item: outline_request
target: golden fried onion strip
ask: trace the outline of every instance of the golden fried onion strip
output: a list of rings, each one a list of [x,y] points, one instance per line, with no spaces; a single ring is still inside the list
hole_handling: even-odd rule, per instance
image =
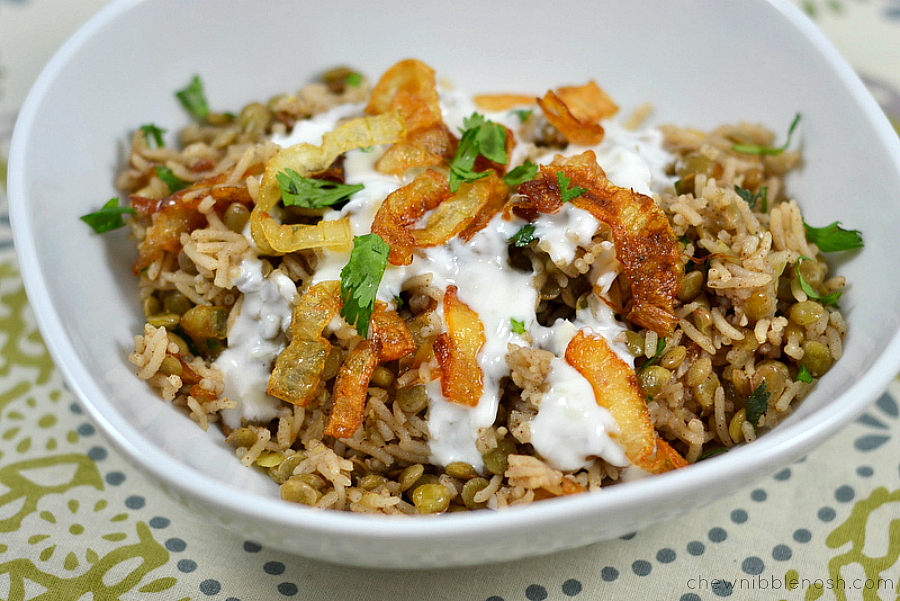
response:
[[[368,104],[365,110],[367,114],[378,115],[391,111],[398,111],[406,123],[407,131],[412,132],[421,131],[441,122],[442,118],[435,78],[435,71],[424,63],[415,59],[407,59],[396,63],[385,72],[374,87]]]
[[[373,373],[379,362],[379,343],[374,339],[363,339],[348,354],[340,369],[335,382],[332,396],[334,403],[324,434],[339,438],[350,438],[364,422],[368,385]]]
[[[386,362],[400,359],[412,353],[415,349],[415,342],[406,324],[396,311],[388,309],[386,303],[377,302],[371,318],[372,339],[379,342],[379,362]]]
[[[560,171],[569,179],[569,188],[581,187],[586,191],[571,201],[577,207],[588,211],[597,219],[611,228],[617,256],[631,285],[632,297],[625,309],[629,320],[662,336],[670,335],[676,322],[673,307],[683,270],[678,251],[677,240],[666,216],[650,197],[613,185],[598,164],[593,151],[587,151],[579,155],[565,158],[558,155],[549,165],[541,166],[540,176],[519,186],[520,198],[510,209],[521,217],[532,220],[540,213],[554,213],[562,207],[558,181]]]
[[[687,464],[669,445],[659,439],[650,419],[648,409],[633,369],[617,356],[603,337],[586,334],[583,329],[575,335],[568,345],[565,354],[566,361],[582,375],[592,386],[597,403],[611,412],[619,427],[619,433],[613,436],[622,446],[627,457],[633,464],[650,473],[660,473],[678,467],[682,467]]]
[[[261,183],[257,202],[251,214],[251,231],[254,242],[263,254],[274,255],[309,248],[321,247],[324,241],[329,248],[349,250],[351,246],[351,237],[349,225],[326,229],[311,225],[283,225],[275,219],[281,216],[278,204],[281,199],[281,189],[275,176],[286,169],[293,169],[303,176],[308,176],[324,171],[343,153],[353,149],[395,142],[405,136],[404,118],[394,111],[378,116],[353,119],[324,135],[322,145],[298,144],[281,150],[267,162]]]
[[[425,228],[410,230],[415,246],[423,248],[443,245],[461,233],[477,220],[480,226],[469,234],[469,238],[479,229],[485,226],[496,213],[500,211],[508,193],[508,188],[498,174],[493,170],[486,176],[469,183],[463,183],[457,192],[441,202],[429,218]]]
[[[409,265],[412,261],[412,249],[416,242],[412,234],[407,228],[416,222],[428,211],[433,209],[452,194],[447,177],[433,170],[427,170],[418,176],[410,183],[391,193],[383,202],[373,220],[371,231],[384,239],[391,247],[389,260],[392,265]]]
[[[561,87],[556,90],[556,94],[565,104],[573,116],[577,119],[584,122],[595,123],[602,119],[611,117],[618,112],[618,105],[592,80],[586,84],[579,86],[571,86]]]
[[[342,306],[339,281],[333,280],[319,283],[311,287],[302,295],[292,311],[290,344],[279,354],[272,372],[266,392],[275,397],[298,406],[307,406],[312,402],[321,381],[326,359],[331,349],[331,345],[322,335],[325,328],[340,311]]]
[[[483,94],[474,96],[473,100],[475,105],[479,108],[486,111],[506,111],[518,107],[527,106],[536,104],[536,98],[532,95],[526,95],[504,93],[500,94]]]
[[[484,379],[483,371],[477,361],[477,356],[486,341],[484,327],[477,313],[471,309],[458,298],[458,288],[454,285],[449,285],[443,297],[444,315],[447,331],[439,335],[434,342],[434,351],[441,368],[441,385],[443,396],[449,401],[473,407],[477,405],[483,393]]]
[[[580,119],[573,114],[567,105],[553,90],[547,92],[543,98],[538,99],[538,103],[548,121],[571,143],[588,146],[599,144],[603,139],[605,133],[603,127],[598,123]]]

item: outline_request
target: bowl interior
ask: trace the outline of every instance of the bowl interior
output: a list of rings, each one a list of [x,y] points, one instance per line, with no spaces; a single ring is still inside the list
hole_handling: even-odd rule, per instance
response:
[[[435,535],[460,538],[495,534],[515,523],[536,529],[573,520],[570,516],[628,516],[619,523],[595,528],[594,541],[661,519],[639,517],[654,504],[685,510],[702,497],[712,498],[802,453],[864,408],[898,369],[900,287],[888,284],[900,280],[892,243],[900,227],[900,146],[864,88],[815,28],[789,3],[746,0],[698,5],[656,0],[641,2],[566,1],[551,8],[532,0],[510,5],[465,1],[435,5],[406,1],[383,3],[334,2],[312,14],[305,3],[277,0],[260,3],[245,0],[121,1],[103,11],[74,37],[49,64],[28,99],[15,133],[10,170],[10,199],[23,277],[46,339],[60,368],[95,420],[130,458],[234,527],[250,532],[265,525],[295,529],[407,540],[405,560],[422,566],[428,562],[415,546]],[[300,87],[326,68],[345,63],[376,77],[395,61],[410,56],[422,59],[455,84],[470,91],[540,92],[552,86],[595,79],[627,111],[647,102],[655,107],[653,121],[708,128],[725,122],[756,121],[782,134],[797,111],[803,116],[795,138],[804,150],[805,166],[788,181],[810,224],[824,225],[837,220],[864,233],[866,249],[839,260],[838,271],[851,283],[840,304],[850,325],[844,355],[790,418],[755,444],[752,453],[737,451],[672,476],[622,486],[604,495],[536,505],[508,514],[397,522],[307,511],[277,503],[277,489],[268,479],[239,465],[217,431],[205,432],[138,382],[126,357],[143,322],[131,265],[136,252],[122,231],[97,237],[78,218],[117,194],[113,182],[134,128],[152,122],[173,132],[188,122],[172,93],[200,74],[213,110],[229,110]],[[372,564],[351,546],[333,560]],[[444,562],[471,563],[484,559],[460,549]],[[308,554],[310,547],[286,542],[281,545]],[[518,556],[539,552],[523,545]]]

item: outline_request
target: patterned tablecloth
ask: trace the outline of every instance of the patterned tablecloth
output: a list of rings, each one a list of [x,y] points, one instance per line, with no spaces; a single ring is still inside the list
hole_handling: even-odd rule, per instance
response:
[[[59,44],[106,0],[0,0],[0,405],[0,600],[187,600],[252,601],[278,599],[469,599],[483,601],[623,599],[696,601],[718,599],[900,599],[900,382],[895,381],[864,415],[811,454],[769,478],[682,519],[590,547],[531,560],[473,568],[423,572],[384,572],[325,565],[267,548],[264,541],[246,540],[210,525],[171,499],[120,457],[86,417],[63,382],[41,340],[22,285],[11,240],[4,190],[8,145],[16,110],[39,70]],[[800,1],[859,71],[896,125],[900,126],[900,0],[806,0]]]

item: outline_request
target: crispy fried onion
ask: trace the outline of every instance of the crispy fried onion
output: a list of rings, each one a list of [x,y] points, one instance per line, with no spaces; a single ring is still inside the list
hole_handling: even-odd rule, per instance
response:
[[[473,100],[475,105],[479,108],[486,111],[504,111],[519,107],[533,105],[536,103],[536,98],[532,95],[508,94],[484,94],[474,96]]]
[[[585,119],[579,119],[558,94],[551,90],[542,98],[538,99],[538,103],[548,121],[571,143],[588,146],[599,144],[603,140],[605,132],[602,126],[598,122]]]
[[[465,234],[467,241],[479,229],[483,228],[502,207],[506,197],[508,189],[496,172],[470,183],[463,183],[456,193],[452,192],[446,175],[433,170],[427,170],[418,176],[409,184],[391,193],[382,204],[373,220],[371,231],[381,236],[391,247],[389,261],[394,265],[409,265],[412,261],[412,251],[414,247],[424,248],[442,245],[457,235]],[[415,229],[411,227],[430,210],[434,211],[423,228]]]
[[[606,176],[592,150],[573,157],[556,157],[548,166],[542,166],[539,177],[518,187],[521,197],[508,209],[526,219],[532,220],[540,213],[556,213],[562,206],[558,182],[560,171],[570,180],[570,188],[581,187],[586,191],[571,201],[575,206],[588,211],[597,219],[611,228],[618,258],[631,285],[632,297],[625,309],[627,319],[662,336],[670,334],[676,322],[672,306],[683,274],[676,239],[666,216],[650,197],[616,186]]]
[[[310,144],[298,144],[282,150],[268,161],[261,183],[258,201],[251,214],[251,231],[254,242],[263,254],[276,255],[311,248],[330,248],[336,250],[350,250],[352,240],[349,223],[346,219],[331,221],[321,221],[314,225],[285,225],[277,220],[281,212],[278,204],[281,199],[281,189],[275,176],[286,169],[293,169],[303,176],[311,176],[324,171],[343,153],[352,149],[396,142],[404,136],[405,128],[403,117],[395,110],[376,116],[353,119],[323,136],[322,146],[317,147]]]
[[[602,337],[588,334],[583,329],[575,335],[568,345],[565,354],[566,361],[582,375],[592,386],[597,403],[611,412],[619,427],[619,433],[612,435],[622,446],[627,457],[633,464],[650,473],[659,473],[687,465],[686,461],[664,441],[659,438],[650,419],[648,409],[633,369],[617,356]]]
[[[396,111],[404,118],[407,130],[406,136],[392,145],[376,163],[376,168],[379,172],[401,176],[408,168],[435,166],[452,157],[456,150],[457,140],[443,123],[436,84],[434,70],[424,63],[414,59],[399,61],[384,73],[374,88],[369,102],[365,110],[369,115],[379,115],[389,111]]]
[[[321,282],[311,287],[302,295],[292,311],[291,324],[291,342],[277,357],[266,392],[270,395],[292,404],[304,407],[309,405],[314,399],[321,382],[326,360],[331,349],[331,345],[322,335],[325,328],[340,311],[342,306],[339,280]]]
[[[339,280],[320,282],[309,288],[300,298],[292,313],[290,344],[278,355],[267,388],[267,393],[286,402],[305,407],[313,402],[322,382],[327,357],[331,351],[331,344],[323,335],[324,329],[339,313],[342,307]],[[340,369],[333,390],[334,406],[325,433],[342,439],[351,436],[363,423],[368,384],[376,367],[381,363],[405,357],[415,350],[414,341],[406,325],[396,312],[388,309],[385,303],[378,302],[373,312],[371,324],[372,338],[360,342],[349,352]]]
[[[569,86],[557,88],[556,93],[576,119],[583,122],[595,123],[602,119],[611,117],[618,112],[618,105],[592,80],[586,84],[579,86]]]
[[[477,405],[482,395],[484,387],[484,377],[483,372],[477,361],[477,356],[486,341],[483,323],[477,314],[458,298],[458,288],[454,285],[449,285],[443,297],[444,315],[447,331],[439,335],[434,342],[434,352],[441,369],[441,387],[443,396],[449,401],[473,407]]]
[[[395,311],[387,309],[386,304],[378,302],[372,316],[372,338],[358,343],[348,354],[338,373],[333,390],[333,407],[324,434],[339,438],[349,438],[361,427],[364,421],[368,386],[375,369],[381,363],[402,358],[412,353],[415,347],[412,337],[404,322]]]

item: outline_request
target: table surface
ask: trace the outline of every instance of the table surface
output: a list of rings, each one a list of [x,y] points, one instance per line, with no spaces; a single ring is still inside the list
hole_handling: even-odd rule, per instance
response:
[[[16,111],[43,64],[71,33],[107,0],[0,0],[0,371],[0,600],[122,599],[251,601],[277,599],[468,599],[490,601],[589,599],[657,599],[691,601],[719,599],[900,599],[900,382],[896,381],[855,421],[814,452],[773,476],[686,517],[612,541],[536,559],[473,568],[420,572],[385,572],[325,565],[267,548],[262,541],[244,540],[191,514],[123,460],[85,416],[54,367],[37,330],[22,284],[11,239],[5,196],[6,155]],[[900,121],[900,0],[797,0],[857,69],[896,126]]]

